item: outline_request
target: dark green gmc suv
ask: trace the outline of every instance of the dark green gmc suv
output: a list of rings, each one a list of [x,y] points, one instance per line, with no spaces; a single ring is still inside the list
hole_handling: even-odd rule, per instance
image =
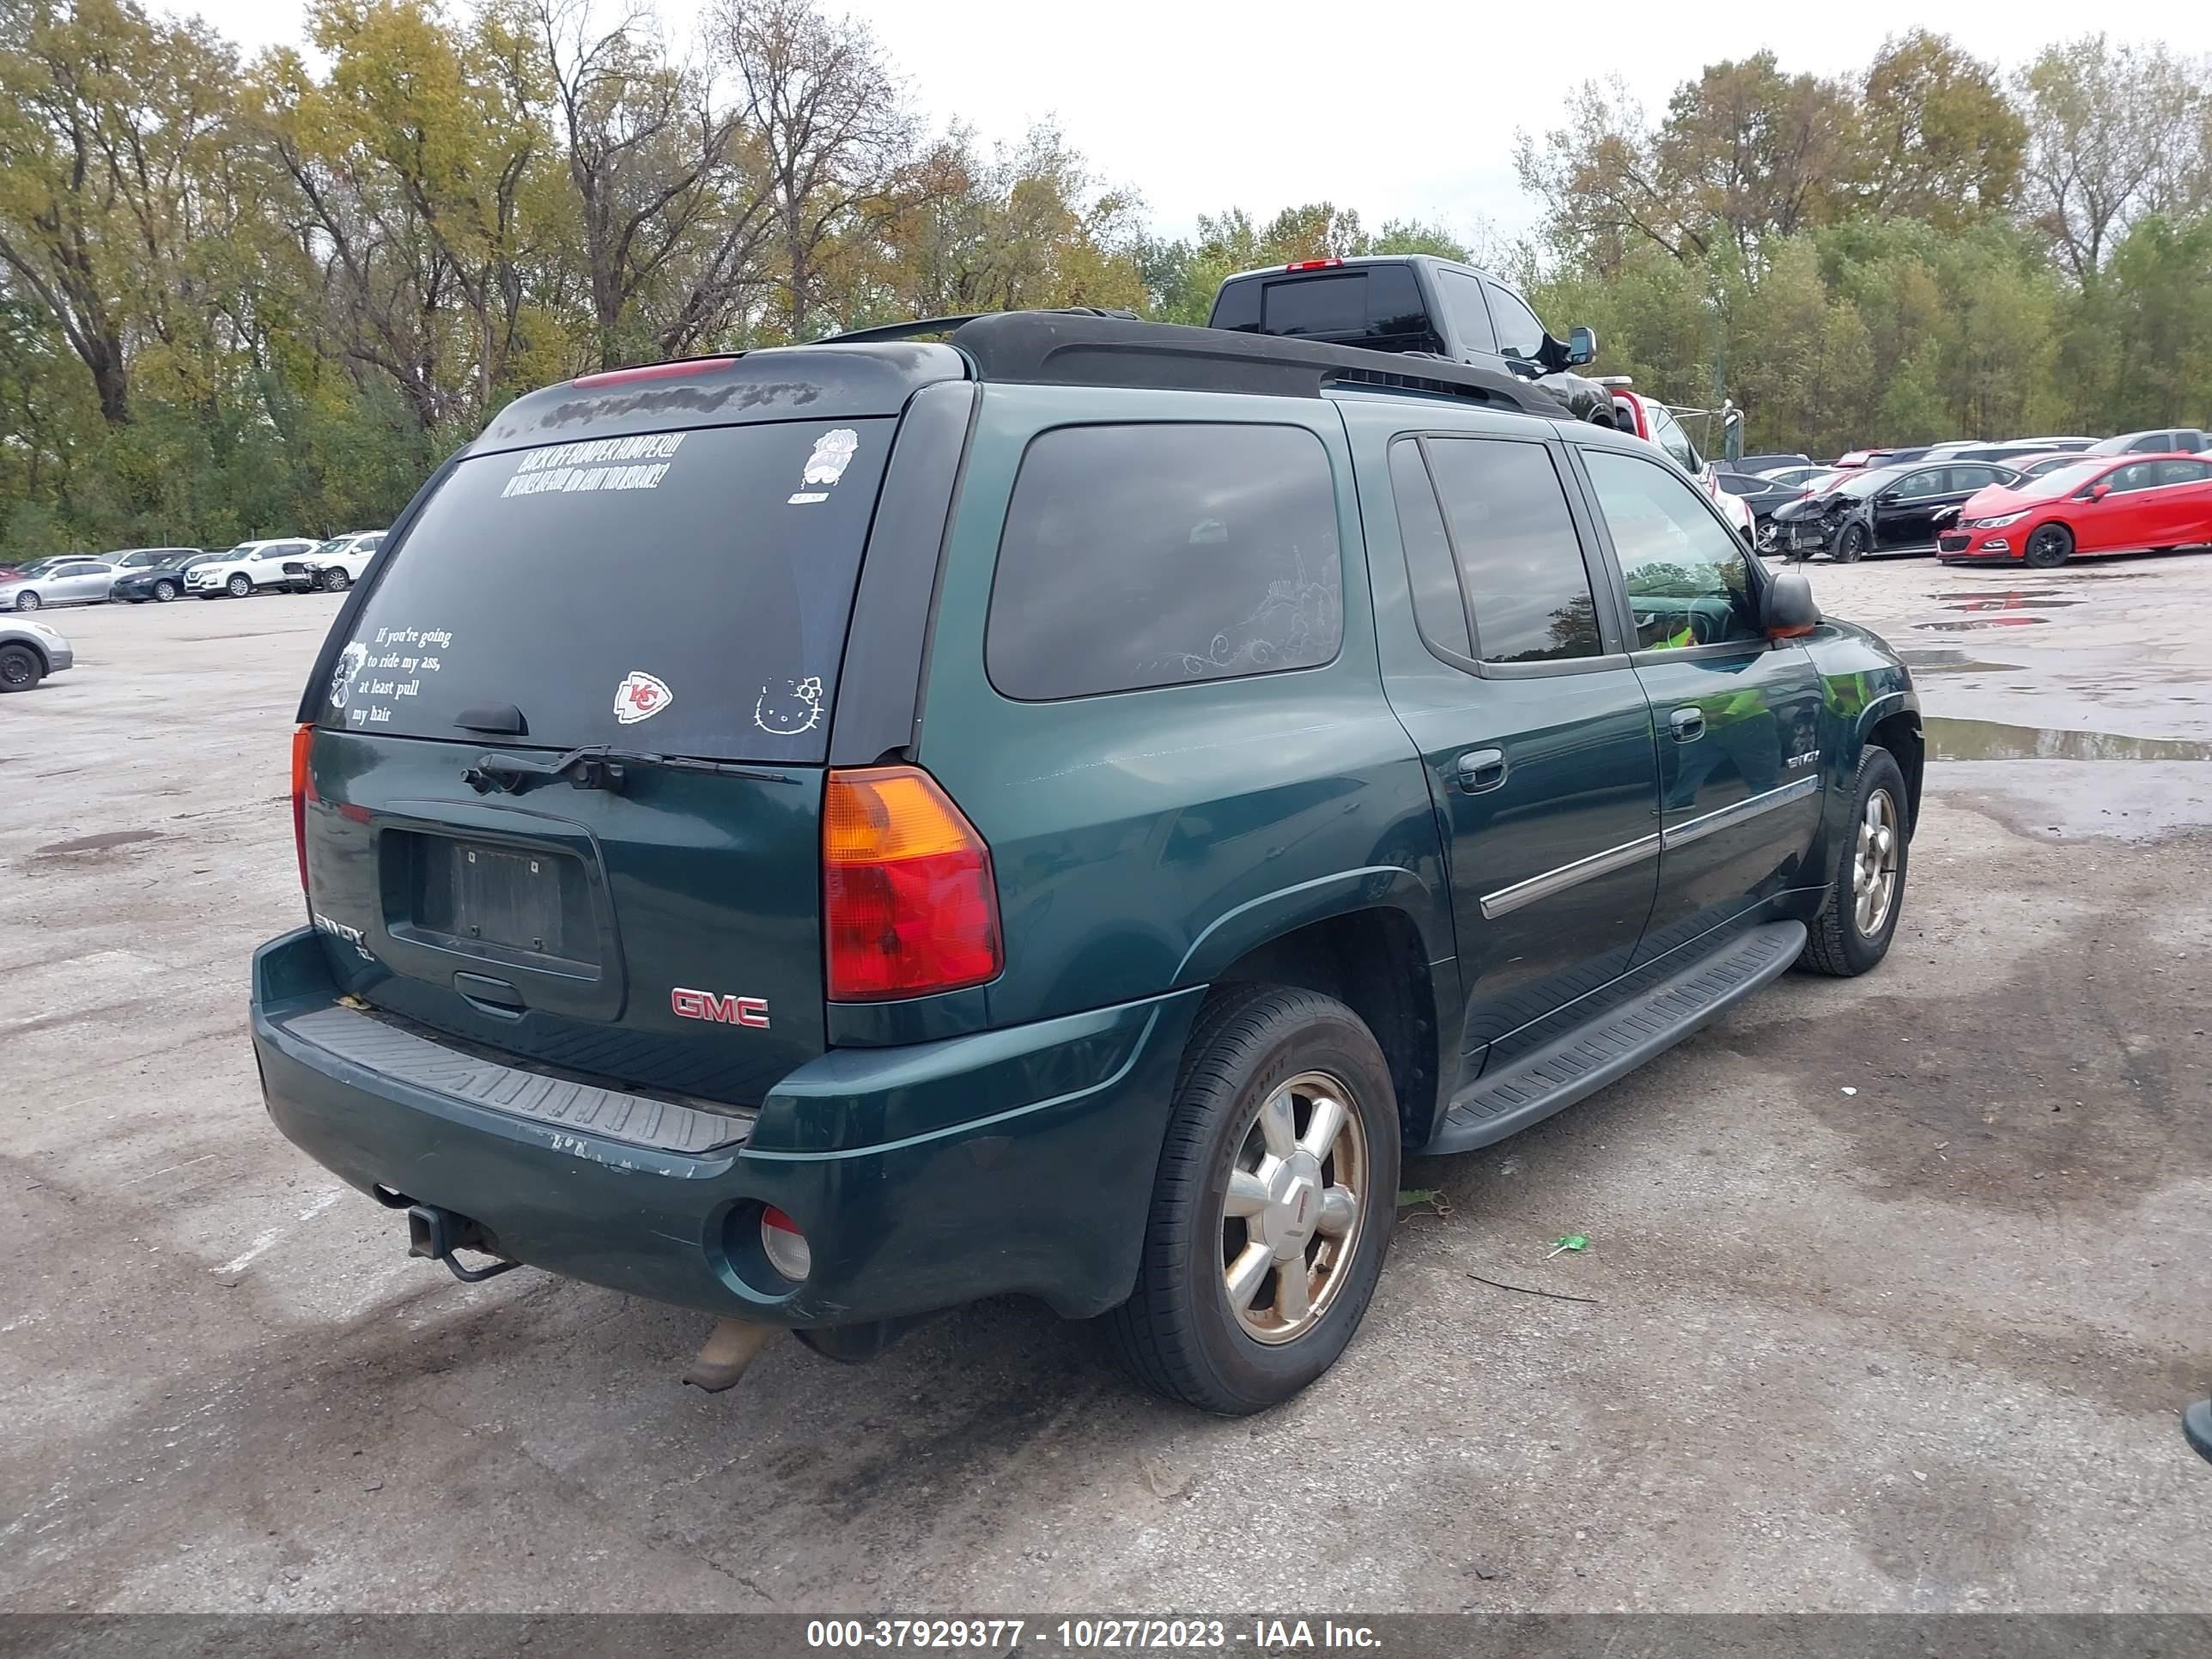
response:
[[[1331,1364],[1364,1315],[1390,1242],[1401,1156],[1484,1147],[1601,1087],[1790,967],[1856,975],[1880,962],[1896,927],[1922,772],[1920,714],[1907,671],[1877,637],[1820,616],[1802,576],[1771,574],[1658,451],[1583,422],[1524,380],[1449,362],[1081,313],[1031,312],[969,320],[940,343],[906,330],[590,376],[520,398],[425,486],[334,625],[300,706],[293,791],[307,924],[257,953],[252,1027],[269,1109],[282,1133],[352,1185],[406,1214],[412,1249],[471,1278],[525,1264],[720,1316],[690,1380],[724,1387],[777,1328],[836,1358],[864,1358],[932,1311],[1014,1291],[1101,1324],[1138,1378],[1203,1408],[1242,1413],[1284,1400]]]

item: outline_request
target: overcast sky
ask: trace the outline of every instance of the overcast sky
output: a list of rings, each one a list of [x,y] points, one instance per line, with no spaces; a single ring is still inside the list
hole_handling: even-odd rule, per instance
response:
[[[1121,0],[1097,7],[1018,0],[854,0],[937,124],[958,117],[989,139],[1018,139],[1032,121],[1054,117],[1105,181],[1136,188],[1161,231],[1187,233],[1199,214],[1240,204],[1261,218],[1283,206],[1324,198],[1356,208],[1370,227],[1397,216],[1437,221],[1465,237],[1486,222],[1507,237],[1529,229],[1535,210],[1516,185],[1511,160],[1516,132],[1557,124],[1565,87],[1618,73],[1653,111],[1706,62],[1771,47],[1785,70],[1833,74],[1863,66],[1887,27],[1863,8],[1752,3],[1725,33],[1691,24],[1691,9],[1668,0],[1572,6],[1470,4],[1465,0],[1250,5],[1234,0]],[[1969,50],[2011,70],[2049,43],[2094,27],[2093,9],[2027,0],[1946,0],[1922,15]],[[167,0],[202,15],[249,51],[301,37],[302,8],[286,0]],[[2112,32],[2192,55],[2212,52],[2212,5],[2124,8]],[[659,0],[672,28],[687,33],[700,0]]]

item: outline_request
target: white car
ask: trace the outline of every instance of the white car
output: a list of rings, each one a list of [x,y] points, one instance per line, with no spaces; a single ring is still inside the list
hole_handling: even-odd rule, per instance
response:
[[[343,591],[362,577],[374,553],[380,549],[387,532],[380,530],[348,533],[323,543],[303,562],[311,574],[311,586],[318,591]]]
[[[307,591],[312,579],[302,561],[321,544],[311,538],[280,538],[244,542],[185,572],[185,591],[204,600],[224,596],[244,598],[260,589],[272,588]]]

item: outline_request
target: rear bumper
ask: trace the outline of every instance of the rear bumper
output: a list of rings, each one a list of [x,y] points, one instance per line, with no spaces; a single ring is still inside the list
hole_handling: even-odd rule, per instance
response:
[[[650,1150],[495,1109],[376,1073],[304,1039],[289,1024],[337,996],[314,933],[304,929],[266,944],[254,957],[252,1030],[269,1114],[288,1139],[351,1185],[449,1209],[481,1224],[514,1260],[626,1292],[726,1315],[793,1326],[832,1326],[923,1313],[1001,1293],[1034,1293],[1069,1317],[1095,1316],[1126,1298],[1134,1275],[1178,1059],[1201,993],[1195,990],[1018,1027],[901,1048],[834,1050],[799,1068],[772,1090],[746,1142],[694,1156]],[[761,1259],[757,1243],[760,1206],[781,1208],[807,1236],[815,1266],[803,1285],[784,1285]],[[925,1129],[844,1148],[840,1127],[857,1122]]]

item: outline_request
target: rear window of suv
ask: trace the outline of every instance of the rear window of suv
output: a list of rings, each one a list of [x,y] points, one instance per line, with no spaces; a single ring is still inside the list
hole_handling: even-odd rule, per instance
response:
[[[600,743],[630,750],[737,760],[819,762],[825,757],[830,714],[860,562],[896,422],[878,418],[743,425],[569,442],[468,458],[457,465],[388,556],[326,690],[324,725],[369,733],[483,742],[455,723],[471,708],[512,704],[527,722],[526,744],[559,749]]]
[[[1043,433],[1028,447],[1006,514],[987,626],[986,663],[994,686],[1012,699],[1045,701],[1316,666],[1334,658],[1341,638],[1341,565],[1331,464],[1320,440],[1302,428],[1252,425],[1156,424],[1066,428]]]

